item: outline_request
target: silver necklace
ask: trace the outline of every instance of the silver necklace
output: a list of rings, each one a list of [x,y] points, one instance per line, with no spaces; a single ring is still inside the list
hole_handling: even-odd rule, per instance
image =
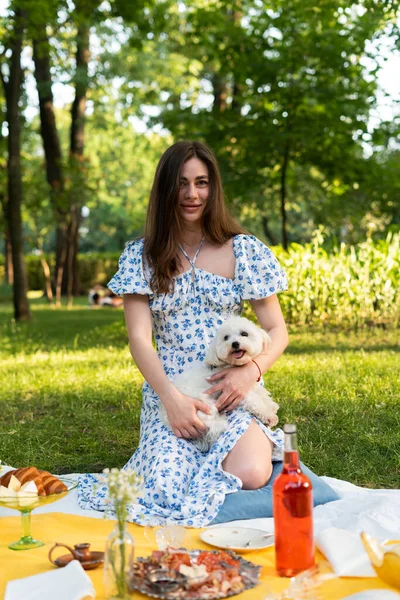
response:
[[[191,267],[191,274],[192,280],[193,294],[194,298],[196,297],[195,290],[195,263],[197,258],[205,239],[205,237],[203,236],[192,260],[190,258],[187,253],[181,245],[179,247],[182,252],[189,263]]]

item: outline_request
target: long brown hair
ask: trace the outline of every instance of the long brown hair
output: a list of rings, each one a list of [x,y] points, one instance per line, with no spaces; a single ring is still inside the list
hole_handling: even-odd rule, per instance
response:
[[[151,287],[154,292],[167,293],[173,290],[173,278],[179,271],[181,265],[177,250],[179,245],[182,241],[178,203],[180,176],[182,168],[185,162],[194,157],[205,163],[208,169],[209,183],[209,197],[202,218],[202,228],[207,241],[220,245],[226,243],[232,236],[246,232],[230,215],[225,205],[221,178],[217,161],[210,148],[204,143],[196,141],[181,141],[168,148],[162,156],[158,164],[150,196],[146,219],[144,248],[146,258],[153,270],[153,276],[151,282]]]

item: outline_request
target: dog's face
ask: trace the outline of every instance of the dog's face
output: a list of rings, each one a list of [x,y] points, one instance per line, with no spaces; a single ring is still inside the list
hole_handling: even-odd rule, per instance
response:
[[[262,329],[247,319],[242,317],[231,317],[225,321],[218,330],[214,339],[211,344],[205,360],[207,364],[218,366],[224,364],[229,364],[233,366],[240,366],[246,364],[254,357],[258,355],[262,352],[266,352],[271,340],[266,331]]]

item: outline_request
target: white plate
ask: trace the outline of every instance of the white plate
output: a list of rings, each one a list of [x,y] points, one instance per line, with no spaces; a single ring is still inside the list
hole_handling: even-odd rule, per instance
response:
[[[255,529],[239,527],[215,527],[207,529],[200,534],[200,538],[203,542],[221,549],[234,550],[240,552],[245,552],[263,549],[274,545],[274,537],[273,533]]]

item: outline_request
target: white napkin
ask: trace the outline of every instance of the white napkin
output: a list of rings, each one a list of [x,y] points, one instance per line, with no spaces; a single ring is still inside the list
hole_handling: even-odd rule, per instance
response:
[[[21,579],[12,580],[7,584],[5,596],[4,600],[55,600],[82,600],[85,598],[95,598],[96,594],[92,582],[77,559],[73,560],[65,567]]]
[[[400,600],[400,595],[393,591],[382,589],[372,589],[369,590],[358,592],[345,597],[343,600]]]
[[[359,534],[333,527],[322,530],[317,536],[316,541],[317,546],[328,560],[334,572],[337,576],[350,577],[377,577],[367,553],[364,548]]]

